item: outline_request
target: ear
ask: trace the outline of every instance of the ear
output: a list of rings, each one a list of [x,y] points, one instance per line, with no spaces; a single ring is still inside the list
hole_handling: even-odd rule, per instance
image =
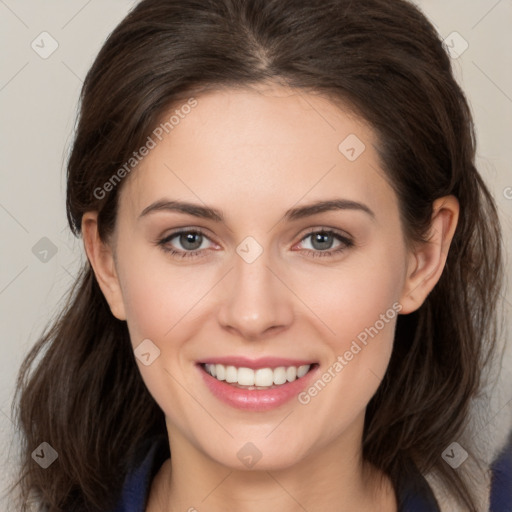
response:
[[[115,267],[115,262],[113,250],[110,244],[105,242],[100,239],[98,231],[97,212],[86,212],[82,218],[81,229],[86,253],[94,272],[98,283],[110,307],[112,313],[118,320],[126,320],[125,309],[119,282]]]
[[[403,307],[400,313],[407,314],[417,310],[423,303],[442,275],[451,242],[453,238],[459,217],[459,202],[455,196],[451,195],[437,199],[433,204],[433,210],[429,234],[426,242],[415,243],[410,253],[407,273],[400,302]]]

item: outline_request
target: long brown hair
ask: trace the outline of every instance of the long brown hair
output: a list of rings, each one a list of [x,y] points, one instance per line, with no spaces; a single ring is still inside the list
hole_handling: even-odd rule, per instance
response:
[[[442,450],[461,435],[468,420],[469,408],[482,383],[482,372],[493,353],[498,329],[496,310],[502,278],[501,234],[495,205],[475,166],[475,139],[471,115],[465,96],[453,77],[450,60],[435,29],[416,6],[404,0],[142,0],[107,38],[84,82],[76,134],[67,169],[67,215],[72,232],[79,237],[83,212],[98,210],[100,236],[106,240],[114,228],[120,183],[105,194],[96,194],[144,143],[169,109],[191,96],[200,97],[201,91],[278,81],[299,89],[320,93],[348,105],[376,130],[380,162],[398,196],[404,232],[409,240],[420,240],[428,231],[434,199],[450,194],[457,196],[462,210],[445,268],[438,283],[418,311],[398,318],[393,352],[387,373],[367,409],[362,456],[397,481],[410,460],[423,472],[433,472],[445,482],[457,500],[472,512],[477,510],[468,475],[450,468],[441,457]],[[115,503],[136,448],[153,435],[166,434],[164,416],[143,383],[136,365],[125,322],[118,321],[111,313],[87,261],[69,295],[66,307],[46,330],[25,359],[19,374],[14,413],[23,438],[19,485],[23,500],[34,490],[51,511],[106,511]],[[30,455],[41,442],[48,442],[59,454],[58,461],[45,470],[36,465]]]

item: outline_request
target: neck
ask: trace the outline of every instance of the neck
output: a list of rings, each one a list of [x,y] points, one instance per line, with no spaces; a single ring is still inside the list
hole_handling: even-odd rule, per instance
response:
[[[284,512],[296,512],[302,510],[335,510],[339,512],[367,511],[396,512],[397,508],[394,490],[389,478],[374,467],[362,461],[361,438],[349,433],[317,449],[311,454],[290,467],[243,470],[222,465],[191,444],[177,431],[172,431],[170,437],[171,459],[167,460],[153,481],[147,512],[199,512],[204,509],[210,512],[223,512],[227,510],[236,510],[240,512],[259,512],[266,509]]]

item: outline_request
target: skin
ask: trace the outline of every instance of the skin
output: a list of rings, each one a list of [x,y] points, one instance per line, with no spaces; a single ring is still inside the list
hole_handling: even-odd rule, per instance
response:
[[[269,355],[318,361],[320,376],[349,348],[355,337],[398,302],[404,315],[417,309],[440,278],[458,218],[458,201],[451,195],[435,201],[429,242],[407,247],[400,220],[397,197],[382,172],[375,148],[377,140],[368,124],[320,96],[269,84],[257,88],[215,91],[198,96],[198,105],[157,145],[122,184],[116,228],[110,241],[98,238],[96,211],[84,214],[82,225],[85,249],[114,316],[127,322],[133,347],[149,338],[162,352],[149,367],[136,361],[149,391],[165,413],[172,459],[167,461],[153,481],[147,511],[246,511],[396,511],[395,493],[388,478],[362,460],[361,451],[364,413],[386,370],[391,355],[396,318],[388,323],[307,406],[293,399],[277,409],[258,413],[231,408],[212,395],[198,376],[196,361],[215,356],[238,355],[254,358]],[[202,229],[201,256],[181,259],[169,255],[156,243],[177,228]],[[283,219],[286,209],[336,197],[356,201],[369,207],[375,216],[353,209],[330,211],[291,221]],[[163,209],[140,217],[147,206],[162,198],[191,202],[223,211],[224,223]],[[331,228],[350,238],[355,244],[332,256],[315,257],[311,254],[345,247],[338,239],[320,246],[308,232]],[[349,134],[355,134],[367,147],[352,163],[337,148]],[[235,250],[248,235],[254,238],[264,251],[254,262],[248,264]],[[253,443],[263,455],[252,469],[243,466],[236,454],[247,442]],[[166,245],[182,252],[190,251],[178,235]]]

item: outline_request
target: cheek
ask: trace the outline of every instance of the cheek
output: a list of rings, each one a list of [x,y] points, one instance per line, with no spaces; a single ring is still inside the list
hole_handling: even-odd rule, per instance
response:
[[[351,301],[349,290],[346,295],[333,295],[333,300],[337,297],[339,308],[330,306],[331,317],[327,316],[328,310],[323,311],[336,335],[324,337],[330,347],[326,358],[322,361],[321,368],[316,380],[298,396],[298,401],[307,413],[304,418],[304,429],[313,431],[320,421],[323,440],[330,440],[335,438],[361,415],[376,392],[387,370],[393,347],[394,331],[397,317],[401,307],[398,301],[393,301],[392,287],[385,290],[376,286],[373,294],[364,301]]]
[[[364,408],[376,391],[386,371],[392,352],[395,326],[398,315],[402,308],[399,300],[403,283],[403,268],[405,261],[401,246],[387,246],[381,243],[373,252],[369,251],[359,258],[353,258],[334,272],[330,269],[317,269],[315,277],[316,287],[309,287],[308,304],[328,329],[322,329],[326,333],[324,339],[330,347],[326,358],[322,360],[323,368],[314,386],[305,393],[299,401],[305,405],[311,402],[318,413],[331,414],[331,419],[338,415],[336,425]],[[304,285],[300,293],[307,293]],[[331,391],[322,392],[325,387]]]
[[[211,273],[199,272],[192,267],[179,267],[154,249],[140,252],[145,254],[126,253],[118,272],[122,283],[123,297],[126,313],[128,326],[133,344],[137,344],[141,340],[147,338],[161,341],[172,335],[172,331],[187,324],[187,314],[197,306],[200,300],[212,287],[215,282]]]
[[[362,343],[369,328],[375,336],[375,328],[387,339],[392,338],[393,324],[401,307],[398,303],[403,285],[403,270],[405,260],[398,250],[382,246],[371,253],[356,255],[341,264],[338,268],[319,267],[311,271],[307,278],[296,276],[296,290],[298,295],[304,299],[313,314],[320,318],[326,329],[326,333],[330,332],[331,345],[335,346],[337,351],[346,349],[348,344],[359,336]]]
[[[190,410],[190,400],[182,388],[184,381],[183,371],[186,355],[183,349],[198,327],[196,323],[189,321],[193,314],[195,305],[211,285],[190,270],[178,269],[160,256],[156,257],[152,254],[139,255],[134,251],[130,253],[125,252],[125,257],[119,263],[118,273],[121,280],[129,333],[134,350],[144,340],[150,340],[159,350],[158,356],[147,366],[137,359],[137,364],[142,378],[147,388],[162,410],[166,411],[179,424],[186,416],[185,411]]]

